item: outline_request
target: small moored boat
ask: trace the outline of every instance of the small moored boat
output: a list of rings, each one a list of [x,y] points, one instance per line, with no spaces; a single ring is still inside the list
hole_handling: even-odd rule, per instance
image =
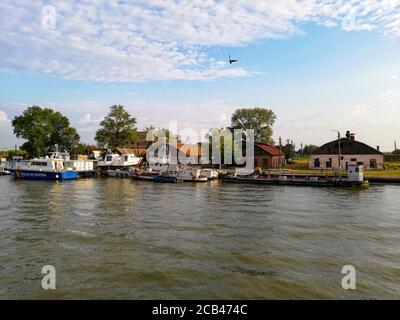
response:
[[[139,165],[143,158],[138,156],[134,153],[133,149],[121,148],[116,148],[115,153],[109,148],[103,159],[97,162],[97,167],[96,165],[97,171],[101,174],[106,174],[110,176],[117,176],[120,172],[116,170],[126,170],[131,169]]]
[[[0,166],[0,175],[11,175],[11,172],[4,168],[5,167]]]
[[[178,183],[184,181],[180,178],[179,178],[176,171],[167,171],[159,175],[155,176],[153,179],[154,182],[163,183]]]
[[[110,177],[127,178],[131,177],[133,174],[130,170],[124,169],[108,169],[107,171],[107,175]]]
[[[136,180],[140,180],[153,181],[154,177],[158,176],[160,174],[158,173],[157,173],[149,171],[144,171],[142,172],[136,169],[132,176],[132,178]]]
[[[0,158],[0,175],[9,175],[12,173],[6,169],[6,166],[7,162],[5,158]]]
[[[219,175],[219,171],[211,168],[204,168],[206,169],[201,169],[201,175],[205,177],[209,180],[211,180],[218,179]]]
[[[208,178],[201,173],[201,170],[188,166],[180,166],[176,172],[178,178],[179,178],[186,182],[207,182]]]

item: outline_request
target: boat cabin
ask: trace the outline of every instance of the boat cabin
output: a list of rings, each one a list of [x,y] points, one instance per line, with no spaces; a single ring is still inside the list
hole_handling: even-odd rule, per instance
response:
[[[142,159],[141,157],[136,156],[136,155],[131,149],[121,148],[116,148],[114,153],[111,149],[109,149],[104,157],[104,160],[100,161],[98,161],[97,166],[100,167],[126,167],[135,166],[139,164]]]
[[[360,182],[364,181],[364,167],[361,165],[349,165],[347,169],[347,172],[346,181],[353,182]]]
[[[27,162],[26,165],[30,170],[39,171],[62,171],[64,168],[62,159],[54,159],[48,158],[46,159],[34,159],[30,161]]]

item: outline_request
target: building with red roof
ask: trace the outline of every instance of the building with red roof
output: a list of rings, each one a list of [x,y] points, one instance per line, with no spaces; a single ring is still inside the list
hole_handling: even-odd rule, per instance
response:
[[[255,146],[254,151],[254,166],[265,169],[275,169],[279,168],[285,164],[285,153],[277,147],[264,143],[259,142],[255,142],[254,145]]]

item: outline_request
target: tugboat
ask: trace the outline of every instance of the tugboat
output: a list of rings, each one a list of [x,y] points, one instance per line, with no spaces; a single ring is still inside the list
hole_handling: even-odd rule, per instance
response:
[[[369,184],[368,180],[364,180],[363,170],[363,166],[349,165],[347,171],[346,175],[336,173],[333,175],[298,174],[276,174],[262,175],[251,173],[253,174],[241,175],[230,175],[222,177],[222,182],[241,183],[263,184],[276,185],[301,186],[333,187],[355,187],[368,188]]]

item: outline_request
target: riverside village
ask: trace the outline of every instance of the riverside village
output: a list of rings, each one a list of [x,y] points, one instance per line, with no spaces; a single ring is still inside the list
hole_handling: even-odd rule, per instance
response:
[[[272,110],[260,108],[237,109],[232,116],[232,126],[227,128],[210,129],[200,138],[195,131],[188,128],[182,131],[183,135],[176,130],[176,123],[172,123],[168,129],[150,127],[140,131],[136,129],[136,120],[120,105],[110,106],[110,112],[101,123],[95,138],[97,145],[89,145],[79,142],[79,136],[74,128],[70,128],[68,119],[52,109],[33,106],[26,109],[22,115],[16,116],[12,122],[16,136],[26,142],[19,147],[9,150],[3,150],[0,154],[0,175],[11,175],[17,179],[28,180],[66,180],[101,177],[133,179],[158,183],[178,183],[182,182],[205,183],[211,180],[219,180],[223,183],[230,183],[327,187],[352,187],[367,188],[370,183],[400,183],[400,153],[395,144],[393,153],[382,153],[379,146],[373,147],[359,140],[351,130],[344,132],[337,131],[337,137],[320,146],[309,145],[300,143],[301,147],[297,149],[294,140],[289,138],[285,145],[281,136],[276,144],[272,138],[272,127],[276,117]],[[63,119],[66,125],[63,129],[51,125],[51,117]],[[31,132],[39,132],[38,128],[43,129],[43,136]]]

